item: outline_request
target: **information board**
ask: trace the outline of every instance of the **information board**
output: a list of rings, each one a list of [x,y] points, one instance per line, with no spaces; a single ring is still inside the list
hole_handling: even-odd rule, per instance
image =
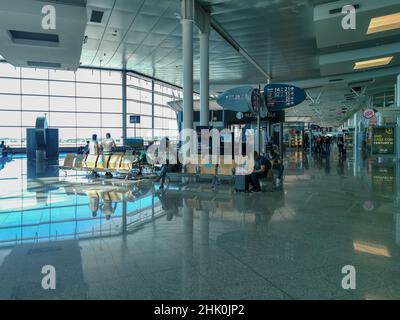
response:
[[[306,92],[302,89],[295,86],[283,84],[271,84],[265,86],[264,91],[265,99],[268,110],[275,111],[293,107],[300,104],[306,100]]]
[[[140,115],[130,115],[130,123],[133,124],[140,124]]]
[[[377,156],[382,155],[395,155],[395,134],[396,130],[394,126],[381,126],[372,128],[372,154]]]

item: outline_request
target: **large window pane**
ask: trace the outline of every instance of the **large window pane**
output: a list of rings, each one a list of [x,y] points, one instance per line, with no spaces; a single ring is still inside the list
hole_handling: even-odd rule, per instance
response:
[[[151,103],[152,101],[152,93],[147,91],[142,90],[140,96],[141,98],[139,99],[143,102],[146,102]]]
[[[118,113],[122,114],[122,100],[115,100],[103,99],[102,102],[102,106],[101,108],[102,112]]]
[[[101,127],[101,119],[100,114],[94,113],[77,113],[77,126],[80,127]]]
[[[80,97],[92,97],[99,98],[100,96],[100,84],[80,83],[76,83],[77,96]]]
[[[55,81],[51,81],[50,84],[50,93],[51,95],[62,96],[75,96],[75,83],[73,82],[65,82]]]
[[[146,115],[152,116],[152,106],[149,104],[145,103],[141,103],[141,107],[140,110],[141,114]]]
[[[17,113],[13,111],[0,111],[0,126],[19,126],[21,125],[20,120],[20,113]]]
[[[152,118],[147,116],[141,116],[141,123],[137,126],[140,126],[142,128],[151,128],[152,126]],[[133,126],[133,124],[130,125]],[[128,121],[129,123],[129,118]]]
[[[52,127],[75,127],[76,125],[76,115],[75,113],[57,112],[53,112],[50,114],[49,121],[49,125]]]
[[[127,104],[127,113],[130,114],[140,114],[140,110],[141,110],[139,102],[129,101],[128,99]]]
[[[100,100],[98,97],[97,99],[91,98],[77,98],[76,102],[77,104],[77,111],[80,112],[100,112]]]
[[[50,97],[50,110],[53,111],[62,111],[75,112],[75,98],[65,97]]]
[[[154,118],[154,127],[157,129],[163,129],[163,119],[161,118]]]
[[[48,85],[49,85],[48,81],[38,80],[29,80],[23,79],[22,82],[22,94],[27,94],[48,95]]]
[[[7,109],[16,110],[20,110],[21,101],[21,97],[18,95],[14,95],[0,94],[0,109]],[[2,90],[1,87],[0,90]],[[1,62],[0,64],[1,66]]]
[[[41,111],[48,112],[49,110],[49,98],[45,96],[32,96],[26,95],[28,96],[22,96],[22,110],[28,110]]]
[[[9,93],[20,94],[20,80],[18,79],[8,79],[0,78],[0,89],[1,93]]]
[[[140,90],[135,88],[132,88],[128,87],[127,90],[127,99],[135,100],[140,101]]]
[[[122,99],[122,86],[111,85],[107,84],[102,84],[101,87],[101,94],[102,98],[111,98]]]
[[[105,127],[111,127],[118,128],[122,127],[122,115],[120,114],[104,114],[103,112],[102,117],[102,126]]]

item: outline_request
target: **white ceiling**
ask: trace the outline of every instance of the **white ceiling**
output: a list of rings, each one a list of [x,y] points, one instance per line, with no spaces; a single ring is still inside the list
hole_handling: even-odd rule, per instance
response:
[[[354,73],[352,67],[356,56],[373,56],[372,48],[378,55],[387,49],[380,45],[389,45],[393,53],[400,52],[397,31],[367,37],[364,30],[371,17],[400,10],[400,4],[393,6],[393,0],[374,1],[373,10],[366,6],[371,0],[352,0],[352,4],[361,3],[360,14],[357,18],[359,28],[351,34],[344,32],[339,26],[343,16],[339,14],[323,18],[314,15],[314,8],[318,6],[318,12],[344,5],[343,1],[317,0],[276,0],[272,1],[260,0],[205,0],[199,2],[224,29],[266,72],[272,76],[273,82],[286,82],[300,85],[308,90],[311,96],[317,97],[321,86],[325,88],[318,105],[310,105],[310,100],[290,111],[289,115],[312,116],[314,122],[328,126],[337,126],[356,110],[365,106],[365,99],[344,103],[348,111],[343,113],[344,96],[351,93],[348,83],[375,79],[375,83],[370,83],[367,90],[372,90],[378,78],[383,91],[393,86],[399,62],[396,58],[382,75],[377,72],[366,72]],[[89,13],[92,8],[106,10],[102,24],[88,23],[86,33],[88,40],[83,48],[82,59],[83,65],[130,69],[178,85],[182,85],[182,55],[180,13],[180,0],[88,0]],[[210,80],[213,93],[239,85],[266,83],[265,77],[252,65],[219,36],[214,30],[211,35]],[[195,40],[195,87],[198,88],[199,76],[199,53],[198,30],[194,32]],[[334,78],[343,80],[332,84],[329,80]]]

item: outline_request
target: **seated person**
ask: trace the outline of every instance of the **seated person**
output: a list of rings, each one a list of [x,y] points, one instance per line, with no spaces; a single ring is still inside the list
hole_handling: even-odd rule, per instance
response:
[[[272,162],[272,169],[276,169],[278,172],[278,176],[276,182],[277,185],[279,185],[282,180],[283,176],[284,168],[281,157],[277,151],[277,147],[275,146],[273,149],[269,150],[267,155],[267,159]]]
[[[10,148],[6,146],[4,141],[1,141],[0,148],[0,155],[3,157],[7,157],[8,155],[9,150],[10,152]]]
[[[246,176],[246,184],[245,189],[248,193],[250,184],[254,187],[249,191],[254,192],[260,192],[261,188],[259,180],[268,176],[268,172],[271,168],[271,164],[268,160],[267,158],[261,156],[256,152],[254,152],[254,160],[255,164],[254,167],[254,171],[250,175]]]
[[[143,169],[142,165],[145,163],[146,159],[146,152],[142,151],[141,152],[135,151],[133,151],[132,154],[134,157],[134,159],[133,160],[129,160],[127,159],[123,161],[127,164],[129,163],[133,169],[134,167],[139,169],[139,170],[136,175],[137,176],[142,176],[142,169]],[[132,178],[133,174],[131,169],[131,172],[128,173],[128,178]]]
[[[172,159],[168,158],[170,157],[170,142],[169,138],[165,138],[166,148],[165,152],[162,156],[163,158],[162,162],[161,160],[162,166],[159,175],[154,181],[155,182],[160,182],[161,180],[160,187],[161,191],[164,187],[165,182],[167,174],[167,173],[172,172],[178,172],[182,170],[182,166],[179,162],[179,160],[175,155],[171,155]]]

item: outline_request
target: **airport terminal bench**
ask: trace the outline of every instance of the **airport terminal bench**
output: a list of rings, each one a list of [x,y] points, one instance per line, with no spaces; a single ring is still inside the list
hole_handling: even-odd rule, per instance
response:
[[[67,171],[72,170],[72,171],[93,172],[99,173],[106,172],[117,174],[125,175],[126,178],[131,177],[133,172],[141,167],[145,167],[147,164],[139,163],[135,163],[136,157],[132,155],[126,154],[98,155],[81,155],[67,154],[64,160],[63,166],[58,167],[62,170],[67,174]],[[150,178],[152,176],[146,176],[146,178]]]
[[[234,181],[236,165],[233,163],[225,163],[222,159],[219,164],[211,164],[213,163],[205,164],[195,164],[187,164],[183,166],[181,172],[171,172],[167,173],[167,184],[172,180],[178,180],[182,181],[188,186],[195,187],[195,186],[199,187],[201,183],[207,182],[211,182],[211,187],[214,188],[223,182],[227,182],[232,185]]]
[[[182,172],[171,172],[167,173],[167,184],[172,180],[180,181],[191,188],[201,190],[201,184],[204,188],[204,182],[206,181],[211,182],[212,189],[223,182],[227,182],[233,188],[235,176],[242,173],[241,167],[234,163],[226,163],[222,158],[220,163],[215,165],[213,164],[188,164],[183,167]],[[276,187],[275,175],[277,174],[272,161],[271,162],[272,170],[270,170],[267,177],[259,180],[262,191],[274,191]]]

